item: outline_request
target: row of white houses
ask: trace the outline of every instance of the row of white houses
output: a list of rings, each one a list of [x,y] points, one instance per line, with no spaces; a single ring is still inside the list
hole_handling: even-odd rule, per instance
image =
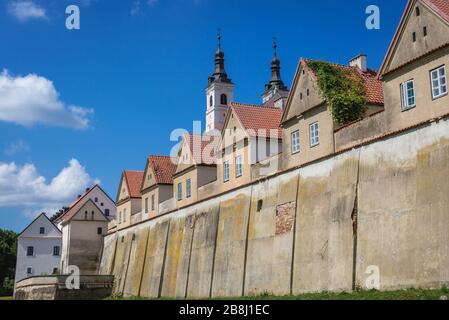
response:
[[[44,213],[41,214],[24,229],[19,235],[18,240],[15,283],[27,278],[37,276],[46,276],[56,274],[69,274],[69,265],[78,267],[82,275],[97,274],[103,247],[103,237],[107,234],[109,221],[115,219],[116,213],[115,202],[104,192],[100,186],[96,185],[87,189],[84,194],[79,196],[67,207],[51,218]]]

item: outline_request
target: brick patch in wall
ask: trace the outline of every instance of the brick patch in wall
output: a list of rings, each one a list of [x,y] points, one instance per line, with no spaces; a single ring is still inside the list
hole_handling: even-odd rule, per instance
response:
[[[277,206],[276,211],[276,235],[282,235],[288,233],[292,230],[295,217],[296,201],[295,201]]]

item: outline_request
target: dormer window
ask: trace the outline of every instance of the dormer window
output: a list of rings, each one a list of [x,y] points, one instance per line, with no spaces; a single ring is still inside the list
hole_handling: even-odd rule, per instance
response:
[[[227,96],[224,94],[222,94],[220,100],[222,105],[227,105]]]
[[[416,7],[415,11],[416,9],[416,16],[420,16],[420,8],[418,7]]]

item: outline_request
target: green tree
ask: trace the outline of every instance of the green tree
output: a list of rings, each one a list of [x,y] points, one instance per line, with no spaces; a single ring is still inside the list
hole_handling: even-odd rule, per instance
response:
[[[16,255],[17,245],[17,234],[12,231],[0,229],[0,296],[5,295],[11,295],[13,290],[13,286],[15,273]]]

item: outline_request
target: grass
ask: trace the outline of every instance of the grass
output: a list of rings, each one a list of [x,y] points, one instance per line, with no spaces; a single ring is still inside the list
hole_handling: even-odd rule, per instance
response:
[[[11,296],[8,296],[4,297],[0,297],[0,300],[13,300],[13,297]]]
[[[393,291],[382,291],[372,290],[368,291],[362,290],[352,292],[330,293],[332,292],[313,293],[291,296],[277,296],[267,293],[258,296],[240,297],[231,298],[211,299],[214,300],[293,300],[434,300],[449,299],[449,289],[444,288],[435,290],[423,289],[412,289]],[[136,297],[124,298],[120,296],[114,296],[107,299],[114,300],[152,300],[142,297]],[[170,299],[162,298],[158,300],[174,300]]]

